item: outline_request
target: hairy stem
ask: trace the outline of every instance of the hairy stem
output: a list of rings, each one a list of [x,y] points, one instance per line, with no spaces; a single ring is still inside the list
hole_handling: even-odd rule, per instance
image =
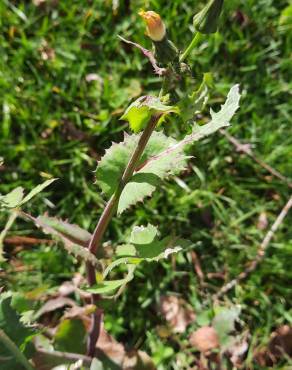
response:
[[[191,52],[197,45],[201,39],[201,33],[197,32],[189,45],[182,55],[180,56],[179,61],[182,62],[186,59]]]
[[[150,120],[143,132],[140,138],[136,148],[131,157],[127,165],[116,190],[108,202],[101,216],[95,229],[89,244],[89,249],[92,254],[96,255],[98,248],[99,248],[105,232],[111,220],[117,209],[119,199],[124,188],[131,178],[137,166],[151,135],[152,134],[161,115],[162,114],[155,114]],[[92,357],[94,355],[96,343],[98,339],[101,327],[102,317],[103,317],[102,310],[97,310],[92,316],[92,323],[87,346],[87,354]],[[88,261],[86,266],[87,270],[87,279],[90,286],[96,284],[95,267]],[[99,295],[93,293],[91,300],[94,305],[99,301]]]
[[[6,335],[4,331],[0,329],[0,342],[2,342],[5,347],[9,350],[14,357],[17,362],[22,365],[25,369],[29,370],[33,370],[35,369],[30,363],[24,355],[18,348],[12,340]]]

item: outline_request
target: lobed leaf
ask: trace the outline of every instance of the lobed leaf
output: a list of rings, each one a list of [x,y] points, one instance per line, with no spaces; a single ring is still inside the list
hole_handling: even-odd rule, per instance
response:
[[[138,176],[134,175],[131,180],[131,182],[127,183],[119,199],[117,212],[120,214],[124,212],[129,207],[143,201],[143,199],[147,197],[152,195],[159,183],[159,179],[153,175],[147,174],[143,176]]]
[[[157,236],[158,231],[156,227],[150,224],[149,223],[147,227],[141,226],[135,226],[132,231],[129,242],[133,244],[139,244],[137,245],[143,244],[147,244],[152,243]]]
[[[135,249],[135,254],[133,254],[133,249],[131,250],[132,256],[148,261],[157,261],[163,258],[167,258],[170,254],[175,253],[191,245],[189,241],[170,236],[167,237],[159,241],[158,235],[158,231],[156,227],[150,224],[149,223],[146,227],[142,226],[135,226],[132,231],[129,242]],[[129,253],[129,247],[124,249],[124,252]],[[119,251],[120,255],[122,255],[121,248]]]
[[[235,85],[231,89],[228,94],[226,101],[219,112],[215,112],[211,110],[211,121],[203,126],[194,125],[192,133],[179,142],[172,138],[166,137],[162,132],[154,132],[147,145],[144,153],[130,182],[125,187],[120,197],[118,205],[118,213],[120,214],[132,205],[143,200],[146,196],[151,196],[161,181],[171,175],[175,175],[184,169],[188,158],[184,152],[188,145],[203,138],[204,137],[214,133],[221,128],[228,126],[239,105],[240,96],[239,91],[239,86]],[[139,135],[134,135],[130,136],[126,136],[124,142],[117,144],[113,144],[111,148],[107,150],[105,155],[99,163],[96,171],[97,181],[103,192],[110,196],[113,194],[117,187],[121,176],[139,139]]]
[[[211,121],[205,125],[201,126],[195,124],[193,128],[193,132],[189,135],[186,136],[183,140],[162,152],[158,155],[154,156],[148,160],[148,164],[154,161],[161,161],[165,157],[167,157],[174,153],[178,154],[185,149],[188,145],[193,143],[205,137],[214,133],[220,129],[226,127],[230,125],[230,121],[239,107],[240,96],[239,89],[239,85],[236,85],[231,88],[229,92],[225,103],[221,107],[220,112],[215,112],[211,109],[210,113],[211,115]]]
[[[115,298],[120,294],[128,282],[133,279],[136,267],[143,261],[151,262],[153,261],[157,261],[163,258],[167,258],[170,254],[178,252],[192,244],[189,241],[177,238],[169,237],[159,240],[157,235],[158,231],[156,227],[150,224],[145,227],[143,226],[135,226],[132,231],[129,241],[130,244],[126,244],[118,247],[117,250],[118,259],[114,261],[104,270],[102,278],[103,280],[94,286],[86,289],[87,292],[98,294],[106,294],[115,291],[119,289],[117,294],[115,294]],[[124,279],[114,280],[105,280],[106,278],[113,269],[121,264],[125,264],[128,269],[128,273]]]
[[[92,235],[77,225],[68,223],[59,219],[46,216],[38,216],[37,218],[25,213],[23,214],[36,224],[36,226],[42,228],[45,233],[58,237],[62,241],[65,248],[68,252],[76,257],[89,262],[94,265],[98,265],[99,263],[96,257],[90,252],[86,246],[89,241]]]
[[[91,234],[86,230],[75,224],[71,224],[66,221],[61,220],[54,217],[42,216],[38,216],[35,221],[40,225],[46,225],[62,235],[62,236],[79,245],[83,246],[87,246],[91,238]]]
[[[178,155],[172,152],[168,157],[164,157],[159,161],[152,161],[148,163],[149,159],[154,157],[160,153],[177,144],[176,140],[166,136],[160,132],[154,132],[149,141],[142,156],[137,169],[130,182],[125,187],[119,200],[118,209],[119,214],[129,207],[144,199],[145,197],[150,196],[159,184],[162,179],[185,168],[186,157],[182,152]],[[107,196],[111,196],[117,188],[121,175],[125,169],[130,157],[138,142],[140,135],[126,136],[123,142],[117,144],[113,144],[106,152],[104,156],[98,164],[96,172],[96,182]]]
[[[160,178],[164,178],[173,168],[171,167],[175,156],[171,156],[168,161],[161,162],[157,164],[155,163],[151,166],[146,166],[147,160],[178,143],[175,139],[169,138],[160,132],[154,132],[147,145],[139,163],[138,168],[133,177],[131,183],[127,184],[121,196],[118,213],[120,213],[131,205],[147,196],[151,195],[160,181]],[[117,188],[121,175],[125,169],[130,157],[138,142],[140,135],[125,136],[124,142],[113,144],[106,152],[98,164],[96,171],[96,182],[107,196],[111,196]],[[184,156],[180,156],[178,162],[182,162],[181,166],[184,167]]]

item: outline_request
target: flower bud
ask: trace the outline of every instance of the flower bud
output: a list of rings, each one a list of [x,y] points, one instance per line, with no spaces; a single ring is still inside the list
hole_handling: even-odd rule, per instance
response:
[[[168,39],[165,25],[162,20],[159,14],[153,11],[140,11],[139,14],[145,21],[147,25],[147,34],[151,39],[153,43],[155,51],[155,56],[158,62],[163,65],[174,62],[178,58],[179,52],[175,45]]]
[[[153,11],[146,11],[140,10],[139,14],[145,21],[147,25],[147,33],[148,35],[152,40],[157,42],[162,40],[165,37],[166,33],[166,29],[164,24],[162,20],[161,19],[160,15]]]
[[[202,9],[202,11],[195,15],[193,19],[193,22],[195,30],[203,34],[208,34],[217,32],[219,18],[222,11],[224,0],[210,0],[206,6]]]

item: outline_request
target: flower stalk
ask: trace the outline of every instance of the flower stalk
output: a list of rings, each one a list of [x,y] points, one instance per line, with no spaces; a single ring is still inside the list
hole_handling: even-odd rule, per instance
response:
[[[191,42],[179,59],[181,63],[188,57],[191,52],[198,44],[201,40],[203,35],[211,34],[217,32],[220,16],[223,9],[224,0],[210,0],[204,8],[200,12],[195,15],[193,19],[193,23],[195,31],[195,34]]]
[[[198,44],[200,42],[202,38],[202,34],[198,32],[197,32],[193,38],[191,42],[187,48],[181,56],[180,55],[179,61],[182,62],[187,58],[192,51]]]

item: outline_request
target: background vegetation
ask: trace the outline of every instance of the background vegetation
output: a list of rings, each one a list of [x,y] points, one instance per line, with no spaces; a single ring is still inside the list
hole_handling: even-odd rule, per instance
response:
[[[111,142],[121,140],[126,126],[119,118],[132,99],[147,93],[157,93],[160,86],[158,78],[154,76],[150,65],[137,50],[120,42],[118,34],[150,48],[150,41],[144,36],[144,25],[137,13],[141,7],[159,12],[168,26],[171,39],[181,48],[192,39],[191,22],[193,14],[200,9],[202,1],[185,0],[165,1],[113,1],[91,0],[13,1],[5,0],[0,3],[1,24],[0,45],[0,98],[2,109],[0,147],[5,163],[1,167],[0,193],[5,193],[19,185],[29,189],[49,177],[60,177],[44,194],[27,206],[26,210],[35,215],[48,211],[92,231],[105,202],[94,182],[94,172],[98,159]],[[190,152],[195,157],[181,180],[176,179],[158,190],[152,199],[130,210],[112,222],[106,239],[111,242],[122,241],[134,224],[147,224],[149,217],[165,235],[172,231],[193,241],[204,277],[203,285],[195,271],[191,253],[186,253],[156,265],[143,265],[124,293],[115,303],[107,302],[105,325],[112,335],[129,347],[138,346],[148,352],[161,369],[176,368],[177,352],[182,352],[190,332],[200,326],[213,311],[212,296],[226,282],[237,276],[255,258],[259,244],[290,195],[288,184],[273,177],[250,158],[241,154],[219,133],[195,145]],[[219,33],[208,38],[191,54],[190,63],[199,80],[204,72],[213,72],[216,89],[210,102],[216,106],[234,83],[240,83],[243,94],[241,107],[228,131],[243,142],[251,145],[256,155],[291,179],[291,121],[292,33],[291,20],[287,19],[289,0],[231,0],[226,2]],[[245,364],[249,368],[259,366],[254,359],[254,352],[268,343],[270,335],[276,328],[292,322],[291,303],[291,214],[280,229],[270,245],[263,263],[244,281],[221,298],[221,305],[237,304],[241,306],[241,327],[250,334],[250,344]],[[38,309],[39,299],[84,268],[58,245],[13,246],[6,244],[8,262],[2,264],[0,285],[9,290],[31,294],[30,309]],[[156,309],[161,296],[170,293],[179,295],[192,305],[199,320],[193,322],[188,332],[178,335],[162,336],[158,330],[165,322]],[[19,220],[8,235],[41,236],[31,225]],[[187,129],[174,119],[166,129],[177,138]],[[288,358],[284,358],[274,367],[283,368],[291,363]],[[7,215],[1,214],[0,222],[4,225]],[[209,118],[207,113],[201,117],[202,122]]]

